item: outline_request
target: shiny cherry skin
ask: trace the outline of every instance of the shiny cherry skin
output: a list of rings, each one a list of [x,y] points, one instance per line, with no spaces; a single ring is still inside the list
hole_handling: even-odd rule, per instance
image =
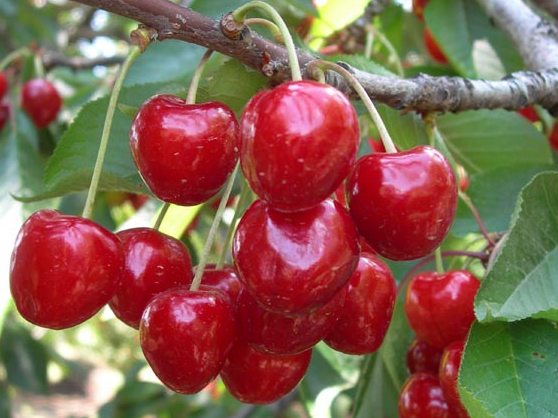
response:
[[[393,260],[410,260],[428,255],[439,246],[449,231],[455,215],[457,200],[457,191],[456,180],[449,162],[439,151],[427,146],[419,146],[409,150],[396,153],[375,153],[362,157],[357,163],[347,183],[350,213],[360,233],[380,255]]]
[[[242,402],[256,404],[266,404],[276,401],[287,394],[296,387],[304,375],[309,365],[311,357],[311,349],[298,354],[278,356],[259,352],[242,341],[238,341],[231,350],[220,375],[226,387],[233,396]]]
[[[243,291],[238,300],[236,315],[239,331],[239,335],[242,340],[261,352],[280,355],[291,354],[296,354],[307,350],[324,338],[333,328],[343,307],[347,292],[345,286],[328,303],[308,314],[294,317],[289,317],[264,310],[247,291]]]
[[[119,239],[109,231],[89,220],[81,217],[64,215],[52,210],[40,210],[31,215],[21,228],[11,257],[10,287],[17,309],[26,320],[42,327],[54,329],[64,329],[78,325],[94,315],[113,297],[122,265],[121,245]]]
[[[450,410],[437,377],[430,374],[422,373],[418,373],[412,375],[403,385],[399,400],[399,418],[454,418]]]
[[[412,5],[412,9],[414,14],[422,21],[424,20],[424,9],[428,3],[430,1],[428,0],[413,0]]]
[[[462,418],[468,418],[469,416],[461,401],[457,387],[458,376],[465,344],[464,341],[456,341],[445,348],[443,353],[439,369],[439,380],[446,399],[450,407],[457,417]]]
[[[411,327],[416,333],[417,337],[432,346],[441,349],[454,341],[465,339],[474,319],[473,303],[480,284],[477,278],[468,271],[456,270],[440,274],[433,272],[425,272],[413,277],[408,287],[405,302],[405,310]]]
[[[243,286],[238,277],[233,267],[229,266],[225,266],[219,270],[213,265],[207,265],[203,273],[202,282],[205,286],[213,288],[221,291],[228,296],[233,306],[235,306]]]
[[[160,294],[151,301],[142,317],[140,327],[140,343],[146,359],[156,375],[168,387],[177,393],[190,394],[199,392],[219,374],[228,353],[236,338],[234,311],[228,299],[222,292],[202,286],[199,291],[191,291],[186,288],[175,288]]]
[[[3,72],[0,72],[0,102],[5,95],[8,89],[8,82],[6,76]]]
[[[449,62],[446,56],[435,39],[432,34],[428,29],[429,28],[424,28],[423,35],[423,40],[428,53],[431,58],[435,61],[441,64],[448,64]]]
[[[6,123],[9,118],[10,112],[10,108],[8,104],[6,103],[1,103],[0,101],[0,131],[2,130]]]
[[[385,336],[392,316],[396,294],[396,282],[388,266],[379,259],[371,254],[361,254],[357,268],[348,283],[348,294],[339,318],[335,326],[325,340],[328,345],[338,351],[348,354],[365,354],[374,352],[379,348]]]
[[[345,209],[338,203],[328,199],[312,209],[295,213],[284,213],[276,211],[260,199],[251,205],[242,218],[235,233],[233,248],[233,258],[240,280],[252,295],[264,309],[285,315],[306,313],[327,303],[347,282],[357,265],[359,252],[358,238],[353,224]]]
[[[122,243],[124,262],[116,292],[109,305],[117,317],[129,326],[138,329],[143,311],[154,296],[169,289],[181,286],[190,286],[193,276],[190,256],[185,246],[178,240],[150,228],[135,228],[122,231],[117,234]]]
[[[23,85],[21,93],[21,106],[32,120],[36,127],[40,128],[44,128],[55,120],[62,106],[62,98],[52,83],[44,79],[33,79],[28,81]]]
[[[406,362],[408,370],[411,374],[418,373],[429,373],[434,375],[438,375],[439,366],[442,354],[442,350],[431,346],[423,341],[416,339],[411,343],[406,355]]]
[[[291,212],[311,208],[330,196],[348,174],[355,160],[360,136],[357,115],[349,100],[338,90],[328,85],[311,81],[286,82],[273,89],[258,94],[248,103],[241,120],[241,134],[242,140],[240,160],[243,172],[253,191],[277,210]]]
[[[141,175],[153,193],[161,199],[167,202],[185,206],[198,204],[207,200],[221,189],[234,167],[238,158],[239,136],[239,126],[233,111],[223,103],[211,102],[200,104],[188,104],[180,98],[170,95],[158,95],[150,98],[142,105],[133,122],[130,134],[130,147],[137,167]]]

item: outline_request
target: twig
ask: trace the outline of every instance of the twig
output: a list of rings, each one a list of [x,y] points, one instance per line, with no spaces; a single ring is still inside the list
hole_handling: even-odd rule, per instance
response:
[[[62,54],[53,52],[45,52],[43,56],[43,64],[46,70],[56,67],[66,67],[75,70],[79,70],[88,69],[97,66],[109,66],[121,64],[125,60],[125,56],[100,57],[98,58],[72,57],[67,57]]]

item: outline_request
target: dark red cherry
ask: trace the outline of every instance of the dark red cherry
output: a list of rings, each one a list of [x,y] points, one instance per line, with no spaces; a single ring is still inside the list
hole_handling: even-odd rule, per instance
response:
[[[385,147],[381,139],[369,138],[368,140],[370,147],[373,152],[385,153],[386,152]]]
[[[31,215],[22,226],[16,241],[11,260],[10,287],[17,309],[24,318],[33,324],[52,329],[63,329],[77,325],[91,317],[112,298],[116,289],[117,281],[122,265],[122,256],[120,242],[116,236],[88,219],[64,215],[52,210],[40,210]]]
[[[389,325],[393,311],[396,293],[396,282],[388,266],[379,259],[371,254],[361,254],[357,268],[348,283],[348,294],[339,318],[334,328],[325,339],[326,343],[336,350],[349,354],[362,354],[371,353],[377,350],[381,344]]]
[[[441,349],[456,340],[464,340],[474,319],[473,302],[480,284],[477,278],[467,271],[458,270],[439,274],[435,272],[425,272],[413,277],[408,287],[405,302],[405,310],[411,326],[416,333],[418,338],[435,347]]]
[[[190,286],[193,275],[190,256],[185,246],[178,240],[150,228],[135,228],[117,233],[122,243],[124,258],[124,264],[116,292],[110,303],[111,308],[118,318],[130,326],[138,329],[143,312],[152,298],[162,292],[180,286]]]
[[[6,103],[1,103],[0,101],[0,131],[2,130],[6,123],[9,118],[10,112],[10,108],[8,104]]]
[[[344,208],[336,202],[328,199],[310,210],[294,213],[284,213],[273,210],[265,202],[258,200],[251,205],[242,218],[235,234],[233,248],[233,259],[240,279],[252,295],[264,309],[281,314],[303,314],[324,305],[343,287],[357,266],[359,250],[357,234],[349,216]]]
[[[176,288],[160,294],[152,300],[143,314],[140,326],[140,340],[143,353],[154,372],[165,385],[176,392],[190,394],[199,392],[219,374],[228,353],[236,337],[234,312],[229,300],[222,292],[205,288],[198,291],[191,291],[185,288]]]
[[[520,115],[530,122],[533,123],[538,122],[540,119],[538,115],[533,106],[529,106],[521,109],[517,111]]]
[[[425,342],[417,339],[414,339],[406,354],[406,361],[408,369],[411,374],[418,373],[428,373],[438,375],[440,361],[442,354],[442,350],[431,346]]]
[[[467,418],[470,416],[461,402],[457,386],[458,375],[464,349],[464,341],[456,341],[445,348],[442,357],[439,369],[439,380],[446,399],[450,407],[457,417],[462,418]]]
[[[264,310],[248,292],[244,290],[239,297],[237,308],[237,321],[239,328],[239,335],[242,340],[261,352],[280,355],[289,354],[296,354],[309,349],[326,336],[334,327],[344,303],[347,291],[345,286],[325,305],[308,314],[294,317],[289,317]]]
[[[425,46],[430,57],[435,61],[441,64],[448,64],[449,62],[446,56],[435,39],[430,31],[425,26],[423,33],[423,38]]]
[[[242,116],[241,127],[242,142],[240,159],[243,172],[251,187],[258,196],[278,210],[291,212],[311,208],[330,196],[348,174],[356,156],[360,136],[357,115],[349,100],[338,90],[328,85],[311,81],[286,82],[273,89],[256,95],[248,104]]]
[[[221,377],[225,385],[231,394],[242,402],[256,404],[264,404],[276,401],[294,389],[303,377],[309,365],[311,357],[311,349],[298,354],[277,356],[259,352],[240,340],[231,349],[221,373]]]
[[[399,418],[453,418],[437,377],[430,374],[422,373],[418,373],[412,375],[403,386],[400,394],[399,403]]]
[[[3,72],[0,72],[0,102],[5,95],[8,89],[8,82],[6,76]]]
[[[423,257],[434,251],[441,243],[450,229],[455,214],[457,199],[456,179],[449,163],[441,153],[431,147],[419,146],[410,150],[396,153],[375,153],[361,158],[357,163],[347,183],[350,213],[360,233],[380,255],[393,260],[408,260]]]
[[[52,83],[44,79],[32,79],[23,85],[21,93],[21,106],[29,116],[35,125],[39,128],[44,128],[55,120],[62,106],[62,100],[58,92]]]
[[[214,102],[192,105],[175,96],[167,95],[157,95],[147,100],[141,107],[133,122],[130,134],[130,146],[136,164],[141,175],[153,193],[162,200],[180,205],[195,205],[205,201],[217,193],[224,184],[235,166],[238,156],[239,127],[233,111],[222,103]]]
[[[233,267],[229,266],[225,266],[219,270],[213,265],[207,265],[203,273],[202,283],[206,286],[220,290],[228,296],[232,304],[236,307],[236,302],[243,287]]]
[[[558,125],[556,122],[553,126],[551,133],[549,135],[549,143],[552,149],[556,152],[558,152]]]

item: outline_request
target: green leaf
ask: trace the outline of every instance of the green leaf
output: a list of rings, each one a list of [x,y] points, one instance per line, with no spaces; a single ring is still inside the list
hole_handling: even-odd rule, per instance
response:
[[[27,328],[18,323],[13,317],[9,317],[5,322],[0,339],[0,355],[7,373],[8,382],[27,391],[38,393],[46,393],[48,385],[47,378],[47,367],[48,357],[47,352],[43,344],[33,338]]]
[[[482,321],[500,320],[513,321],[534,316],[541,318],[555,319],[558,308],[558,283],[556,279],[558,264],[558,172],[548,172],[539,174],[524,188],[520,194],[512,220],[509,234],[491,270],[482,284],[475,301],[475,312],[478,319]]]
[[[511,324],[502,323],[486,324],[474,324],[468,340],[461,367],[459,381],[461,399],[467,408],[471,417],[478,418],[553,418],[558,417],[558,404],[555,397],[558,392],[558,381],[555,376],[558,365],[558,333],[555,325],[543,320],[526,320]]]
[[[416,114],[412,113],[401,115],[399,111],[395,110],[384,105],[379,105],[377,108],[395,144],[399,149],[404,150],[409,149],[420,144],[428,144],[428,138],[422,121]]]
[[[439,117],[437,121],[440,130],[446,140],[447,145],[457,161],[466,169],[469,174],[473,174],[505,167],[514,167],[532,165],[552,164],[552,159],[547,140],[536,128],[514,112],[509,112],[502,110],[480,110],[478,111],[469,111],[457,114],[449,114]]]
[[[221,17],[223,15],[234,10],[244,4],[250,0],[229,0],[225,2],[221,0],[193,0],[189,7],[193,10],[201,14],[215,18]]]
[[[375,74],[380,75],[391,77],[396,77],[396,74],[395,74],[383,66],[371,59],[369,59],[362,55],[336,55],[332,56],[327,56],[323,57],[323,58],[333,62],[344,62],[355,68],[368,72]]]
[[[8,390],[8,386],[4,382],[0,382],[0,418],[12,418],[11,407],[11,403],[10,394]]]

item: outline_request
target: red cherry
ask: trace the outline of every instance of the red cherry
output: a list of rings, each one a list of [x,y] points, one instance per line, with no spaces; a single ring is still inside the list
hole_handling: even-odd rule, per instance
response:
[[[444,393],[444,395],[452,411],[460,418],[468,418],[469,415],[461,402],[457,386],[458,375],[464,349],[465,341],[457,341],[446,347],[443,353],[439,370],[439,374],[440,384]]]
[[[306,315],[294,317],[289,317],[266,311],[257,304],[256,300],[245,290],[240,295],[237,307],[237,322],[239,326],[239,334],[242,340],[261,352],[280,355],[289,354],[296,354],[309,349],[326,336],[333,328],[343,307],[347,293],[345,286],[325,305]]]
[[[383,142],[379,139],[369,138],[368,142],[369,142],[370,147],[373,152],[377,152],[384,153],[386,152]]]
[[[130,145],[133,156],[141,175],[153,193],[162,200],[180,205],[195,205],[205,201],[218,192],[225,182],[236,164],[238,153],[239,128],[233,111],[222,103],[214,102],[192,105],[177,97],[169,95],[157,95],[147,100],[141,107],[133,122],[130,134]]]
[[[459,182],[459,188],[462,192],[466,192],[470,185],[470,179],[468,174],[464,168],[464,167],[460,165],[456,165],[456,169],[457,175]]]
[[[309,365],[311,357],[311,349],[298,354],[277,356],[263,353],[257,351],[245,343],[239,341],[232,348],[221,372],[221,376],[226,387],[234,397],[245,403],[264,404],[276,401],[294,389],[303,377]]]
[[[9,118],[10,112],[10,108],[8,104],[6,103],[0,103],[0,131],[1,131]]]
[[[251,187],[257,195],[278,210],[289,212],[311,208],[330,196],[348,174],[356,156],[360,136],[357,115],[349,100],[338,90],[330,86],[312,81],[285,82],[272,90],[261,92],[248,103],[241,120],[242,143],[240,160],[243,172]]]
[[[457,192],[455,176],[449,163],[441,153],[431,147],[419,146],[410,150],[397,153],[375,153],[361,158],[357,163],[347,183],[349,204],[351,215],[361,234],[379,254],[393,260],[407,260],[419,258],[429,254],[439,246],[450,229],[455,213],[457,202]]]
[[[416,333],[418,338],[432,346],[441,349],[456,340],[464,340],[474,319],[473,302],[480,284],[477,278],[467,271],[458,270],[439,274],[435,272],[425,272],[413,277],[408,287],[405,302],[405,310],[411,326]]]
[[[549,136],[549,143],[551,147],[554,151],[558,152],[558,124],[555,123]]]
[[[382,342],[390,322],[393,311],[396,293],[396,282],[388,266],[379,259],[370,254],[362,254],[357,267],[348,284],[348,292],[346,300],[337,323],[330,334],[325,338],[325,342],[334,349],[349,354],[364,354],[371,353],[377,350]]]
[[[143,353],[154,372],[165,385],[176,392],[190,394],[199,392],[218,375],[236,336],[233,308],[225,295],[219,291],[203,289],[194,292],[184,288],[176,288],[160,294],[153,299],[143,314],[140,326],[140,340]]]
[[[8,89],[8,82],[4,73],[2,72],[0,72],[0,102],[5,95]]]
[[[221,269],[217,269],[215,266],[207,265],[203,273],[202,282],[205,286],[213,288],[221,291],[228,296],[232,304],[235,305],[239,295],[243,287],[234,269],[230,266],[225,266]]]
[[[119,239],[115,235],[89,220],[80,217],[63,215],[53,210],[40,210],[31,215],[21,228],[12,254],[10,280],[11,292],[19,312],[25,319],[34,324],[51,329],[63,329],[77,325],[91,317],[110,300],[116,290],[117,280],[122,264],[122,257]]]
[[[128,193],[127,195],[128,199],[134,208],[134,209],[139,210],[149,199],[149,197],[145,195],[132,193]]]
[[[410,374],[419,373],[428,373],[438,375],[440,361],[442,354],[442,350],[431,346],[425,342],[417,339],[415,339],[410,346],[406,355],[406,361]]]
[[[21,106],[29,116],[38,128],[44,128],[55,120],[62,106],[62,100],[58,92],[52,83],[44,79],[32,79],[23,85],[21,93]]]
[[[137,329],[143,312],[152,298],[162,292],[180,286],[188,286],[191,282],[193,276],[190,256],[185,246],[179,241],[171,237],[149,228],[136,228],[117,233],[122,243],[124,258],[124,266],[122,270],[116,292],[110,303],[111,308],[118,318],[128,325]]]
[[[435,39],[432,34],[428,29],[424,27],[423,36],[424,43],[428,53],[433,60],[439,63],[444,64],[448,64],[449,62],[446,56]]]
[[[251,205],[242,218],[235,234],[233,248],[233,259],[240,279],[252,295],[264,309],[281,314],[301,314],[324,305],[343,287],[357,266],[359,250],[357,234],[349,216],[344,208],[336,202],[328,199],[310,210],[294,213],[285,213],[274,211],[265,202],[258,200]]]
[[[530,122],[533,123],[538,122],[540,119],[537,113],[533,107],[534,106],[528,106],[517,111],[520,115]]]
[[[424,20],[424,15],[423,17],[424,9],[430,0],[413,0],[412,5],[412,9],[414,14],[422,21]]]
[[[452,416],[439,383],[438,378],[430,374],[420,373],[412,375],[403,386],[399,400],[399,418],[451,418]]]

